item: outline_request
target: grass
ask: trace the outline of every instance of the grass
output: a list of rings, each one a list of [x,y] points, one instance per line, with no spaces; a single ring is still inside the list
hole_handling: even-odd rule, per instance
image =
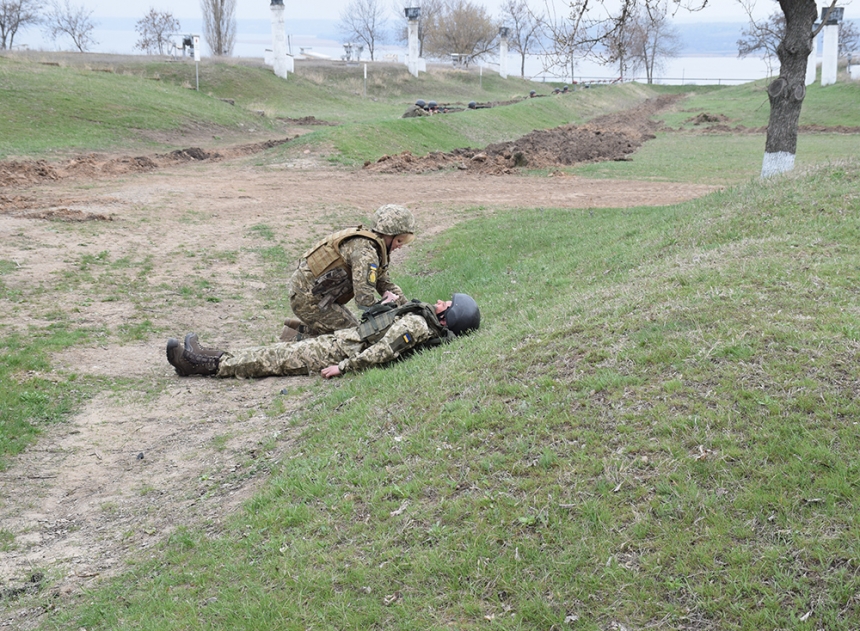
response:
[[[454,287],[474,294],[485,318],[480,332],[449,347],[335,382],[309,406],[301,421],[307,428],[295,453],[217,540],[191,529],[174,534],[157,558],[87,594],[78,608],[57,612],[51,623],[60,628],[116,629],[425,628],[627,628],[800,629],[853,629],[857,620],[858,494],[860,487],[856,355],[860,338],[860,314],[856,311],[860,244],[860,164],[833,164],[764,183],[754,182],[674,207],[587,211],[521,209],[471,221],[440,241],[420,244],[404,289],[439,297]]]
[[[433,240],[420,240],[398,280],[408,295],[443,298],[455,287],[478,298],[484,318],[480,333],[395,365],[321,384],[315,399],[283,421],[306,429],[292,455],[217,536],[183,528],[126,574],[92,587],[83,598],[60,605],[46,592],[35,597],[44,628],[182,630],[222,628],[550,629],[663,628],[730,629],[854,629],[860,616],[857,430],[860,257],[860,163],[840,160],[857,136],[801,136],[796,173],[764,182],[756,180],[764,138],[660,133],[628,162],[580,166],[574,172],[596,176],[723,182],[726,190],[672,207],[592,210],[518,209],[473,219]],[[0,452],[7,461],[48,424],[60,421],[97,388],[141,387],[123,382],[95,383],[51,369],[50,354],[96,337],[150,339],[161,334],[147,313],[176,291],[192,306],[220,299],[218,278],[204,266],[178,289],[147,285],[151,256],[145,252],[113,261],[107,253],[83,254],[72,262],[74,271],[16,293],[1,283],[15,261],[0,260],[0,291],[13,316],[21,308],[39,324],[22,333],[0,330]],[[369,129],[407,147],[475,138],[567,118],[576,122],[649,93],[640,86],[576,93],[571,100],[547,99],[414,124],[379,118],[407,94],[408,79],[389,102],[362,107],[350,127],[322,131],[314,142],[342,143],[345,162],[386,149]],[[672,125],[701,111],[728,113],[752,127],[759,90],[750,87],[691,91]],[[87,329],[65,305],[135,295],[135,324],[109,331]],[[277,226],[253,225],[248,250],[213,254],[231,262],[252,253],[262,261],[264,278],[281,277],[296,256],[279,243]],[[51,121],[62,148],[128,137],[115,112],[103,119],[104,137],[80,121]],[[856,85],[842,93],[810,90],[809,103],[820,103],[813,121],[852,120],[838,100],[856,96]],[[170,85],[170,77],[155,82],[118,70],[97,75],[120,80],[127,91]],[[277,97],[244,90],[235,77],[223,91],[264,107]],[[53,147],[36,132],[11,150],[39,154]],[[466,94],[473,76],[445,77],[450,95]],[[0,82],[20,81],[15,64],[0,57]],[[190,107],[198,96],[175,85],[167,91]],[[45,67],[77,81],[90,81],[82,70]],[[285,299],[273,290],[260,298],[263,310]],[[81,243],[91,226],[62,227]],[[140,112],[127,115],[147,126],[162,117]],[[14,549],[14,534],[0,530],[0,549]],[[12,118],[21,116],[19,100],[6,96]],[[190,225],[207,219],[188,213],[178,219]],[[504,87],[487,79],[487,90],[501,93]],[[77,107],[58,97],[54,109]],[[266,414],[285,414],[276,400]],[[293,103],[275,111],[301,113]],[[178,249],[164,256],[193,256]]]

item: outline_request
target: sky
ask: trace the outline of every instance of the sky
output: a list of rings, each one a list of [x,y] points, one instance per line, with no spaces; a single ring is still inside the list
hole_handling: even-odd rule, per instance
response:
[[[199,0],[136,0],[121,2],[114,0],[71,0],[72,4],[93,10],[92,18],[96,20],[100,17],[121,17],[140,18],[151,7],[159,11],[168,11],[178,18],[199,18],[201,13]],[[707,9],[694,13],[683,10],[678,11],[675,18],[678,22],[723,22],[748,21],[740,0],[709,0]],[[350,0],[315,0],[311,2],[300,0],[284,0],[286,20],[295,19],[338,19]],[[268,19],[270,15],[270,0],[237,0],[237,19]],[[754,0],[756,17],[766,17],[779,7],[774,0]],[[501,0],[472,0],[485,6],[492,15],[498,15]],[[564,7],[564,0],[530,0],[531,4],[538,8],[544,1],[555,2],[557,7]],[[390,2],[392,7],[401,4],[402,0],[381,0],[386,4]]]

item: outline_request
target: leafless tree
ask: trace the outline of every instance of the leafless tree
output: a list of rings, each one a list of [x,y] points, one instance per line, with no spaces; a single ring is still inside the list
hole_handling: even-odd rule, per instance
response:
[[[503,24],[509,28],[508,42],[510,48],[521,55],[521,77],[525,77],[525,63],[527,55],[536,52],[542,27],[542,16],[534,12],[526,0],[505,0],[501,6],[501,15]]]
[[[746,29],[742,30],[742,37],[737,41],[738,51],[738,57],[743,58],[758,53],[762,53],[770,74],[777,59],[777,49],[785,34],[785,15],[780,12],[774,12],[766,20],[757,22],[751,21]]]
[[[495,49],[498,32],[498,24],[494,22],[483,5],[476,4],[468,0],[446,0],[441,9],[432,22],[426,22],[425,50],[428,54],[437,58],[444,58],[453,54],[460,63],[467,67],[474,61]]]
[[[38,24],[41,20],[38,10],[37,0],[0,0],[0,49],[12,48],[15,36],[19,29]]]
[[[669,23],[664,8],[651,8],[651,13],[646,9],[637,13],[630,21],[631,44],[629,55],[634,68],[641,68],[645,70],[647,84],[653,83],[655,71],[662,69],[665,60],[677,56],[681,48],[681,38],[677,29]]]
[[[398,41],[404,43],[408,41],[408,35],[407,20],[405,17],[404,9],[414,7],[420,8],[420,16],[418,20],[418,29],[419,57],[424,57],[424,44],[426,36],[426,25],[435,21],[437,15],[441,10],[444,4],[444,0],[402,0],[394,7],[398,18],[403,20],[402,27],[398,28],[396,37]]]
[[[541,15],[541,27],[538,42],[542,48],[543,72],[549,72],[559,69],[570,71],[572,82],[575,72],[575,63],[578,58],[584,58],[593,46],[587,42],[586,31],[588,24],[583,15],[577,14],[569,6],[565,11],[559,10],[558,4],[550,0],[544,0],[544,10]]]
[[[821,27],[813,28],[819,16],[816,0],[777,0],[785,20],[785,32],[777,48],[777,55],[780,62],[780,74],[768,87],[770,113],[761,176],[768,177],[793,169],[796,154],[799,116],[806,91],[805,84],[807,63],[814,39]],[[617,33],[638,10],[666,6],[666,0],[570,0],[569,24],[575,25],[576,45],[587,50],[592,50],[604,42],[605,38]],[[710,0],[670,0],[674,12],[682,9],[697,11],[705,9]],[[837,0],[832,0],[830,6],[822,10],[827,13],[835,6]],[[744,6],[749,6],[749,0],[738,0]],[[570,46],[570,42],[563,42],[564,46]]]
[[[386,36],[387,22],[383,6],[379,0],[351,0],[341,14],[338,29],[347,39],[356,39],[363,43],[368,50],[372,61],[375,57],[375,49],[378,44],[384,42]]]
[[[860,33],[853,22],[844,21],[839,24],[839,31],[838,54],[840,58],[851,58],[854,53],[860,52]]]
[[[204,36],[211,53],[216,56],[231,56],[234,48],[236,33],[236,0],[200,0],[201,9],[203,14],[203,26]]]
[[[149,54],[165,54],[165,48],[169,43],[169,35],[180,30],[180,22],[169,12],[159,12],[154,8],[150,8],[149,13],[136,22],[135,29],[140,38],[134,47]]]
[[[55,41],[59,36],[65,35],[69,37],[79,52],[85,52],[92,46],[98,43],[92,37],[92,33],[96,25],[91,19],[93,11],[86,9],[84,5],[79,6],[73,5],[67,0],[62,3],[58,0],[52,0],[44,20],[46,34]]]

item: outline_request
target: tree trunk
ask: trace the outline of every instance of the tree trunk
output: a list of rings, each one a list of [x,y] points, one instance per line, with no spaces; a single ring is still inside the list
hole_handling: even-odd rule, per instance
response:
[[[815,0],[778,0],[786,20],[785,34],[777,49],[777,55],[780,61],[780,76],[767,87],[771,110],[767,130],[767,136],[761,178],[793,170],[797,143],[798,123],[802,105],[806,92],[805,84],[807,63],[813,44],[812,31],[817,15],[817,6]]]

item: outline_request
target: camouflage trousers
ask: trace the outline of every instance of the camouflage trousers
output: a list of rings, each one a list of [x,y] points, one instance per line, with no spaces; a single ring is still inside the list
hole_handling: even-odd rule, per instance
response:
[[[318,372],[324,367],[337,364],[341,361],[361,351],[361,343],[348,340],[340,340],[330,334],[293,343],[281,343],[226,352],[220,359],[217,377],[257,378],[271,376],[288,376],[307,375]]]
[[[317,335],[329,333],[338,330],[355,327],[359,324],[357,317],[346,306],[333,302],[324,309],[319,308],[320,297],[311,294],[312,279],[307,277],[301,268],[294,273],[290,283],[290,306],[295,316],[307,325],[313,334]]]

